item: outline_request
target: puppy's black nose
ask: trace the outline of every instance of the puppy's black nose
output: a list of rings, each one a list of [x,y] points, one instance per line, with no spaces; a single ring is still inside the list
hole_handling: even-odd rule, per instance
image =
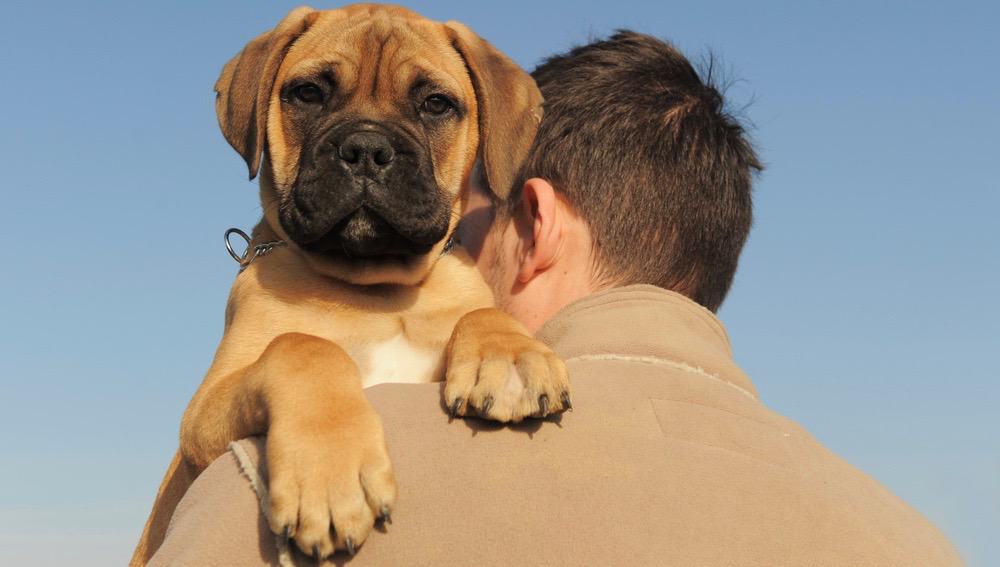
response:
[[[360,131],[351,134],[344,139],[337,151],[338,158],[347,164],[349,168],[356,171],[361,170],[369,170],[375,173],[384,169],[395,159],[395,154],[390,141],[386,136],[378,132]]]

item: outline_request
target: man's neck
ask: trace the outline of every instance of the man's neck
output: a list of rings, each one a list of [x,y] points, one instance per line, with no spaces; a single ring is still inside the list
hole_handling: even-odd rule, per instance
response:
[[[531,333],[537,332],[545,323],[567,305],[610,286],[595,284],[595,273],[593,239],[587,224],[564,199],[557,199],[558,222],[554,231],[558,236],[549,238],[550,261],[541,268],[531,273],[527,281],[516,280],[508,297],[499,297],[500,306],[525,325]]]
[[[541,274],[526,285],[521,286],[513,292],[507,301],[501,300],[501,308],[508,312],[524,325],[533,335],[550,319],[568,305],[603,289],[594,286],[589,273],[580,275],[549,270],[546,274]]]

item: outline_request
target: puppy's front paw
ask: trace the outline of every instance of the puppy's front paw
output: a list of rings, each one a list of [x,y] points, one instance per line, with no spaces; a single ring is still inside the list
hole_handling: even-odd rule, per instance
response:
[[[568,372],[563,361],[544,344],[528,335],[526,330],[503,312],[495,309],[487,309],[473,312],[465,316],[456,327],[448,348],[448,366],[446,375],[445,402],[452,415],[473,415],[503,422],[518,422],[529,417],[545,417],[571,408]]]
[[[373,411],[355,416],[309,420],[296,416],[283,416],[282,420],[272,423],[267,442],[267,460],[270,488],[270,526],[274,533],[292,538],[303,552],[318,559],[327,557],[337,550],[347,550],[352,556],[369,534],[376,521],[389,521],[396,496],[396,486],[391,464],[386,450],[381,422]]]

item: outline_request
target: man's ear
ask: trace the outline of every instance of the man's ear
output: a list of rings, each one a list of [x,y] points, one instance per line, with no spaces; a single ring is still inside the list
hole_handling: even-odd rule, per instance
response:
[[[534,139],[542,114],[542,96],[531,76],[494,47],[459,22],[450,21],[445,25],[454,46],[465,62],[476,94],[479,120],[480,150],[488,183],[495,194],[502,198],[509,196],[514,178]]]
[[[268,105],[279,67],[293,41],[306,31],[320,13],[308,7],[299,7],[287,15],[274,29],[259,36],[247,44],[241,52],[226,64],[215,86],[217,118],[225,138],[247,163],[250,180],[258,174],[265,141]]]
[[[525,182],[521,198],[521,215],[523,223],[519,230],[524,231],[522,240],[523,247],[519,252],[518,280],[522,283],[527,283],[536,275],[548,269],[556,260],[563,236],[563,221],[559,204],[554,188],[548,181],[538,178],[531,178]]]

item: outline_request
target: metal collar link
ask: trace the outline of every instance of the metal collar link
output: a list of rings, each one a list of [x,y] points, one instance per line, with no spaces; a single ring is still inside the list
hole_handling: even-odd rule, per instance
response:
[[[227,251],[231,256],[240,266],[240,272],[244,270],[259,257],[266,255],[271,252],[274,248],[286,246],[287,242],[282,240],[267,242],[251,247],[252,239],[245,232],[237,228],[230,228],[225,231],[224,238]],[[233,234],[239,235],[245,242],[246,248],[242,254],[238,254],[234,249],[230,237]]]

